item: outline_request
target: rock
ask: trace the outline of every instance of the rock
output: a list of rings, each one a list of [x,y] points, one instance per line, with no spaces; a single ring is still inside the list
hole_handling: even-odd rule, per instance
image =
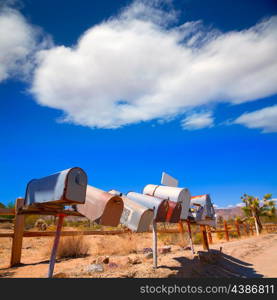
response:
[[[114,268],[118,268],[118,265],[115,263],[112,262],[108,264],[108,267],[114,269]]]
[[[165,246],[161,248],[160,247],[159,251],[161,254],[165,254],[171,252],[171,246]]]
[[[184,246],[183,250],[191,250],[191,247],[189,246],[185,247]]]
[[[105,264],[108,264],[109,262],[109,256],[106,256],[103,260],[102,262]]]
[[[67,278],[68,277],[66,273],[60,272],[55,274],[54,273],[53,278]]]
[[[100,264],[93,264],[89,265],[86,269],[87,272],[104,272],[104,269],[102,265]]]
[[[143,248],[143,254],[144,254],[148,253],[153,252],[152,248]]]
[[[150,259],[153,258],[153,253],[151,252],[147,252],[149,253],[145,253],[144,256],[146,259]]]
[[[128,258],[128,263],[133,265],[137,264],[141,264],[143,262],[137,257],[133,258],[133,259],[129,257]]]

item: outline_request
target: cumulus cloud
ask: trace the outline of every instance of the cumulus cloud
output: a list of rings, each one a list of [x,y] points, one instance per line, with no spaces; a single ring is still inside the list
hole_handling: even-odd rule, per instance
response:
[[[244,207],[246,205],[243,203],[239,203],[235,205],[238,207]]]
[[[183,129],[188,130],[193,130],[202,129],[208,127],[212,127],[214,119],[213,120],[212,113],[210,112],[204,112],[200,113],[194,113],[189,115],[184,119],[181,121],[181,125]]]
[[[56,46],[46,50],[48,42],[41,45],[38,41],[38,30],[27,22],[21,14],[10,8],[5,8],[0,15],[0,81],[14,75],[14,73],[29,74],[34,70],[31,91],[39,104],[58,109],[63,111],[62,121],[75,123],[93,128],[116,128],[124,125],[153,120],[171,120],[178,115],[186,113],[187,117],[182,122],[182,126],[196,129],[213,125],[213,118],[208,113],[196,116],[193,112],[198,107],[205,108],[209,103],[228,102],[236,104],[251,101],[277,93],[277,17],[273,16],[246,30],[223,33],[217,30],[204,27],[200,20],[178,25],[178,13],[172,9],[172,1],[145,1],[137,0],[115,16],[87,30],[72,47]]]
[[[261,129],[265,133],[273,132],[277,132],[277,105],[272,105],[274,106],[267,107],[253,112],[247,113],[245,113],[238,117],[233,123],[240,124],[241,124],[249,128],[254,128]]]
[[[51,45],[51,41],[50,37],[44,34],[41,29],[28,23],[26,19],[17,10],[10,7],[9,5],[15,1],[6,1],[0,5],[0,82],[11,77],[18,76],[22,79],[27,79],[35,66],[34,60],[36,52]]]

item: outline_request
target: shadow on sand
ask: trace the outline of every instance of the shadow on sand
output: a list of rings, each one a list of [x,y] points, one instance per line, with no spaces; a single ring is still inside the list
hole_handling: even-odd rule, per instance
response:
[[[177,271],[176,273],[169,276],[170,277],[197,278],[260,278],[264,276],[262,274],[258,274],[252,266],[253,265],[216,250],[210,250],[209,252],[199,251],[197,256],[191,259],[184,257],[174,257],[175,260],[180,263],[180,266],[176,267],[161,266],[158,268],[167,268],[173,271]]]

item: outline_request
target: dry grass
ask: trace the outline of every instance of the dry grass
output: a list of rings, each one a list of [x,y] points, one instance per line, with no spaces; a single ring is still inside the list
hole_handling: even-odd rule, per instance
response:
[[[57,258],[74,258],[83,257],[87,256],[90,248],[90,244],[84,239],[84,236],[80,235],[78,236],[62,237],[59,243],[59,245],[57,253]],[[52,244],[51,246],[47,251],[47,255],[48,257],[52,249]]]

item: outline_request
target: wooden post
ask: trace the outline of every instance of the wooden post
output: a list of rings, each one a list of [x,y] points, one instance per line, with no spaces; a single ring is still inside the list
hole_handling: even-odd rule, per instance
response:
[[[152,225],[152,231],[153,247],[153,268],[156,269],[157,267],[157,225],[155,220],[153,220]]]
[[[212,238],[211,229],[209,225],[207,225],[206,228],[207,228],[208,238],[209,244],[213,244]]]
[[[241,237],[240,228],[238,221],[236,219],[235,224],[237,232],[239,239]]]
[[[64,214],[59,214],[58,217],[58,223],[57,225],[55,237],[52,249],[49,265],[48,274],[48,278],[52,278],[55,264],[56,256],[57,251],[60,238],[62,228],[63,220],[65,216]]]
[[[225,237],[226,241],[229,241],[229,237],[228,226],[226,220],[224,220],[224,225]]]
[[[251,235],[254,235],[254,232],[252,224],[250,224],[250,229]]]
[[[22,247],[24,228],[24,215],[22,215],[18,214],[20,208],[22,208],[24,204],[24,198],[17,198],[16,200],[15,209],[14,230],[13,238],[12,241],[12,245],[11,256],[10,265],[11,267],[20,264],[21,258]]]
[[[200,229],[202,233],[202,239],[203,249],[205,250],[209,250],[209,246],[207,237],[207,233],[206,230],[205,225],[200,225]]]
[[[249,234],[247,228],[247,224],[245,223],[243,223],[244,229],[245,232],[248,237]]]
[[[190,220],[186,220],[187,225],[188,229],[189,239],[190,243],[190,247],[193,255],[195,253],[193,243],[192,236],[191,227]]]

